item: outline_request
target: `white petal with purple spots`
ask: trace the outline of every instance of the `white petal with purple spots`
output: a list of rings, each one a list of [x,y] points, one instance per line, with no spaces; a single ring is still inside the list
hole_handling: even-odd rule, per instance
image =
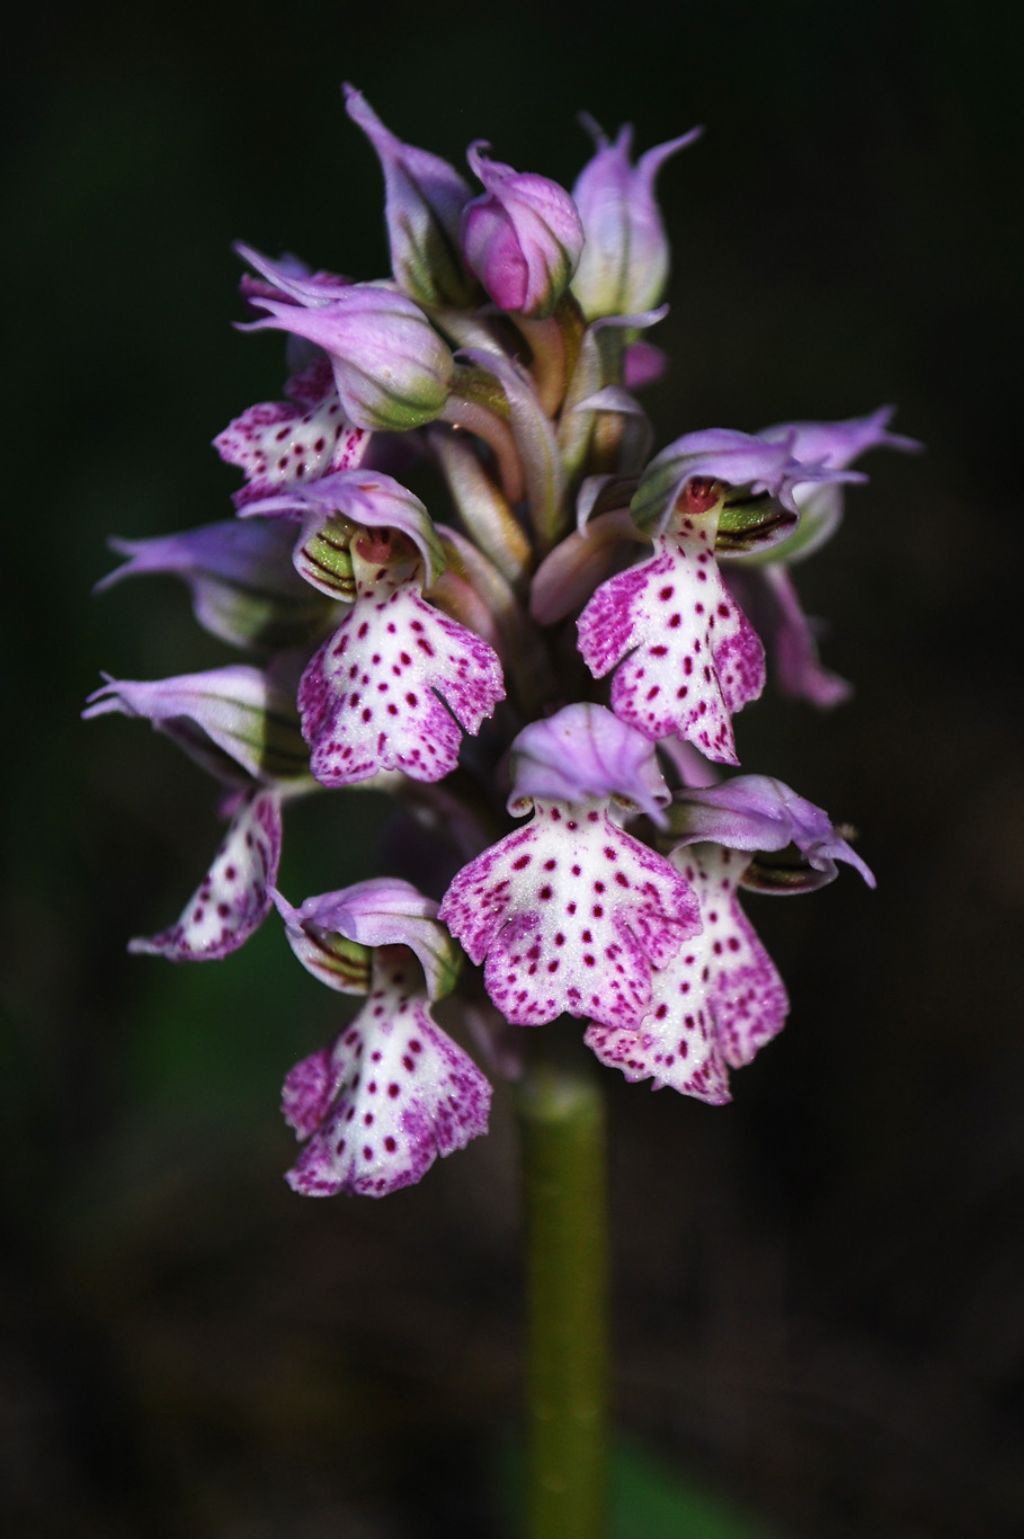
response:
[[[737,901],[735,889],[749,857],[713,844],[675,851],[671,862],[698,894],[703,927],[654,978],[650,1006],[635,1031],[591,1023],[584,1039],[604,1064],[619,1068],[630,1083],[651,1078],[654,1088],[669,1087],[715,1105],[730,1100],[728,1070],[748,1064],[761,1046],[782,1029],[789,1006],[785,988],[772,962]]]
[[[231,423],[214,439],[214,446],[223,460],[242,469],[247,484],[233,496],[237,507],[297,484],[306,484],[337,470],[358,468],[372,440],[367,430],[348,424],[325,359],[289,383],[288,391],[296,400],[255,404]]]
[[[487,642],[424,602],[417,584],[365,563],[356,555],[356,600],[335,634],[315,654],[302,677],[298,700],[303,732],[312,750],[311,766],[314,776],[325,786],[357,783],[382,770],[397,770],[420,781],[439,781],[456,766],[461,739],[459,726],[473,736],[505,694],[500,661]]]
[[[663,858],[625,833],[608,816],[606,800],[572,805],[537,802],[534,820],[479,856],[458,874],[445,895],[439,913],[475,963],[485,962],[485,983],[492,1000],[509,1022],[538,1026],[565,1011],[631,1027],[640,1019],[650,997],[652,969],[663,968],[699,925],[696,900],[685,880]]]
[[[263,922],[272,907],[270,892],[277,876],[282,834],[280,799],[274,792],[262,791],[245,799],[236,813],[209,870],[174,926],[154,937],[133,939],[128,946],[131,953],[160,955],[172,961],[218,960],[240,948]]]
[[[286,1178],[294,1191],[311,1196],[328,1196],[343,1192],[378,1197],[419,1181],[438,1156],[447,1156],[487,1130],[491,1087],[476,1065],[434,1022],[409,955],[396,948],[377,953],[373,989],[363,1009],[332,1045],[293,1067],[284,1084],[283,1115],[307,1145]]]
[[[593,676],[599,679],[619,665],[612,684],[611,701],[615,713],[654,741],[677,734],[717,763],[737,763],[730,715],[760,695],[764,685],[764,651],[759,638],[726,589],[714,557],[715,515],[682,517],[677,531],[656,537],[654,557],[604,582],[578,619],[579,649]]]

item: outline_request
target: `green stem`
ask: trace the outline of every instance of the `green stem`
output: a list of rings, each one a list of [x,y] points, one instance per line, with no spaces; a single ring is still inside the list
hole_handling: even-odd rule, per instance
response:
[[[523,1141],[528,1313],[528,1418],[527,1539],[607,1539],[608,1346],[608,1254],[604,1108],[598,1087],[582,1074],[544,1063],[531,1066],[520,1088],[518,1106]]]

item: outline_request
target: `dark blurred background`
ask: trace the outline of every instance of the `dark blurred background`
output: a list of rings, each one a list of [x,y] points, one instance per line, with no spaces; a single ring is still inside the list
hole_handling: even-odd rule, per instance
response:
[[[183,969],[124,955],[125,940],[174,918],[218,838],[209,783],[141,724],[76,719],[100,668],[142,679],[227,661],[171,582],[131,585],[93,602],[108,533],[143,536],[227,516],[234,478],[207,445],[233,414],[280,391],[280,343],[237,335],[235,236],[366,278],[385,270],[378,165],[340,107],[339,81],[352,78],[398,134],[459,160],[469,138],[489,136],[499,157],[571,183],[589,148],[574,119],[586,107],[610,129],[631,118],[643,147],[705,121],[707,139],[661,175],[675,255],[672,314],[659,333],[675,369],[649,398],[661,442],[691,428],[849,415],[897,400],[897,427],[926,441],[926,458],[875,455],[836,541],[797,574],[808,609],[830,617],[824,659],[858,685],[854,701],[828,717],[772,698],[740,719],[741,756],[858,825],[880,889],[872,896],[849,874],[816,898],[747,904],[793,995],[789,1029],[737,1081],[727,1111],[625,1085],[610,1073],[618,1422],[664,1497],[660,1527],[627,1500],[621,1534],[772,1534],[807,1539],[955,1539],[1021,1533],[1023,1060],[1019,1000],[1023,788],[1018,768],[1019,476],[1019,210],[1018,49],[993,4],[735,5],[698,0],[662,18],[650,6],[477,8],[213,2],[203,8],[35,8],[7,90],[8,436],[7,707],[10,830],[3,916],[6,1128],[0,1428],[8,1531],[34,1535],[391,1539],[507,1535],[521,1366],[517,1157],[507,1094],[498,1094],[492,1134],[389,1201],[301,1201],[280,1180],[294,1146],[276,1111],[282,1072],[335,1028],[340,1003],[296,967],[275,924],[221,966]],[[295,808],[281,882],[294,899],[372,874],[385,805],[337,796]]]

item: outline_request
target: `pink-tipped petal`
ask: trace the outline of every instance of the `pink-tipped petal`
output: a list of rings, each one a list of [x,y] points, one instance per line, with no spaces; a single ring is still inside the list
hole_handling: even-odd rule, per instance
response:
[[[433,1001],[442,997],[453,988],[459,965],[458,951],[445,928],[436,918],[438,905],[406,881],[388,876],[359,882],[347,888],[307,898],[297,910],[277,898],[292,941],[335,934],[366,948],[402,945],[413,951],[422,969],[428,995]],[[313,974],[339,988],[338,983],[324,978],[324,967],[293,944],[297,955]]]
[[[325,617],[331,611],[295,576],[290,555],[295,536],[286,528],[270,524],[229,520],[162,537],[135,541],[112,539],[111,548],[128,559],[99,583],[95,591],[103,591],[130,577],[170,574],[181,579],[190,590],[196,620],[213,635],[235,646],[275,649],[307,643],[323,632]]]
[[[153,681],[108,680],[88,698],[84,719],[112,713],[148,719],[155,728],[173,739],[193,759],[219,778],[235,782],[251,778],[272,783],[293,782],[309,775],[308,755],[299,730],[293,694],[273,668],[265,670],[241,664]]]
[[[792,843],[809,866],[828,882],[837,876],[837,860],[854,867],[869,887],[877,885],[873,873],[823,809],[802,797],[777,778],[759,775],[740,775],[712,787],[690,787],[676,793],[676,813],[682,846],[706,841],[749,852],[780,852]]]

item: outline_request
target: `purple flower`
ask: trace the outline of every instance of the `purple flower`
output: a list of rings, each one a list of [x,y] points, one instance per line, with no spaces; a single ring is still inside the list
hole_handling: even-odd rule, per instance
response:
[[[835,879],[838,861],[849,863],[873,887],[873,874],[823,812],[776,779],[760,776],[740,776],[718,785],[678,791],[671,812],[672,831],[683,836],[668,859],[697,894],[702,927],[654,977],[650,1005],[633,1031],[592,1023],[584,1037],[602,1062],[619,1068],[630,1082],[651,1078],[654,1088],[670,1087],[715,1105],[730,1100],[728,1070],[748,1064],[762,1045],[782,1030],[789,1006],[784,984],[737,901],[739,884],[779,894],[811,890]],[[756,854],[781,851],[795,846],[804,868],[779,867],[780,879],[767,880]]]
[[[611,144],[592,120],[584,119],[598,144],[597,152],[581,173],[572,192],[583,225],[585,243],[571,287],[587,318],[644,311],[661,303],[669,268],[668,241],[653,189],[658,170],[671,156],[694,143],[703,131],[699,128],[644,153],[634,167],[630,162],[633,127],[625,125]]]
[[[485,963],[484,981],[493,1002],[512,1024],[540,1025],[564,1011],[612,1025],[635,1026],[650,999],[652,970],[663,967],[698,926],[695,898],[686,882],[663,858],[622,831],[610,814],[613,796],[654,812],[668,796],[648,744],[602,707],[580,703],[525,728],[513,742],[513,786],[508,808],[518,813],[534,805],[534,820],[477,857],[455,877],[438,912],[475,964]]]
[[[537,174],[516,172],[512,167],[487,157],[488,144],[477,140],[466,153],[470,166],[487,191],[467,205],[462,220],[462,245],[467,265],[475,272],[495,304],[503,310],[538,319],[551,314],[568,285],[579,261],[585,235],[571,196],[555,182]]]
[[[473,301],[475,285],[460,261],[459,235],[462,212],[472,193],[465,179],[441,157],[399,141],[384,125],[359,91],[347,83],[344,88],[348,115],[366,134],[379,158],[385,178],[385,208],[393,276],[401,288],[419,304],[429,308],[467,305]]]
[[[634,1031],[591,1023],[584,1037],[602,1063],[619,1068],[630,1083],[651,1078],[654,1089],[667,1087],[718,1106],[730,1100],[728,1070],[748,1064],[761,1046],[782,1029],[788,1009],[787,993],[776,969],[738,903],[735,890],[748,861],[727,848],[703,842],[693,849],[674,851],[670,862],[697,894],[702,928],[654,978],[649,1008]]]
[[[303,732],[312,749],[311,772],[325,786],[353,784],[384,770],[397,770],[418,781],[439,781],[456,766],[461,741],[460,728],[474,735],[505,694],[500,661],[489,643],[426,603],[421,586],[439,574],[445,560],[429,517],[421,502],[392,478],[376,473],[344,472],[308,488],[250,505],[249,514],[284,513],[304,518],[296,561],[301,573],[321,585],[311,562],[304,559],[325,531],[336,530],[336,542],[348,541],[345,556],[350,565],[353,605],[335,633],[318,650],[304,672],[297,694]]]
[[[712,787],[688,788],[677,793],[672,822],[674,832],[681,834],[680,846],[709,841],[737,850],[756,852],[780,852],[793,844],[812,873],[811,881],[800,884],[803,890],[831,882],[837,876],[837,860],[855,868],[869,887],[875,887],[875,879],[869,868],[830,820],[826,812],[800,796],[775,777],[744,774]]]
[[[332,987],[369,992],[365,1006],[331,1045],[296,1064],[285,1079],[282,1112],[306,1146],[286,1179],[295,1191],[313,1197],[345,1192],[378,1197],[419,1181],[439,1155],[445,1157],[486,1131],[492,1090],[478,1068],[433,1020],[429,1003],[450,988],[455,974],[454,945],[434,916],[437,906],[403,882],[386,878],[306,900],[298,910],[277,898],[294,951],[307,968]],[[330,959],[341,951],[343,941],[367,951],[368,981],[363,987],[338,982]]]
[[[280,648],[306,643],[323,633],[331,608],[302,582],[291,565],[294,534],[285,527],[266,522],[228,520],[167,536],[135,541],[111,539],[111,548],[128,559],[98,583],[95,592],[103,591],[130,577],[170,574],[182,579],[191,592],[195,617],[213,636],[239,647]]]
[[[249,408],[214,439],[214,446],[223,461],[242,469],[247,482],[232,498],[239,509],[252,500],[362,464],[372,437],[364,428],[347,423],[328,361],[321,355],[285,385],[289,401],[260,403]]]
[[[236,249],[285,297],[278,299],[254,296],[252,301],[267,313],[262,319],[239,325],[241,330],[280,329],[305,339],[325,351],[333,369],[336,390],[349,421],[366,430],[405,431],[434,420],[444,408],[454,365],[450,350],[420,309],[404,295],[377,284],[356,284],[339,288],[335,282],[293,277],[280,266],[243,244]]]

